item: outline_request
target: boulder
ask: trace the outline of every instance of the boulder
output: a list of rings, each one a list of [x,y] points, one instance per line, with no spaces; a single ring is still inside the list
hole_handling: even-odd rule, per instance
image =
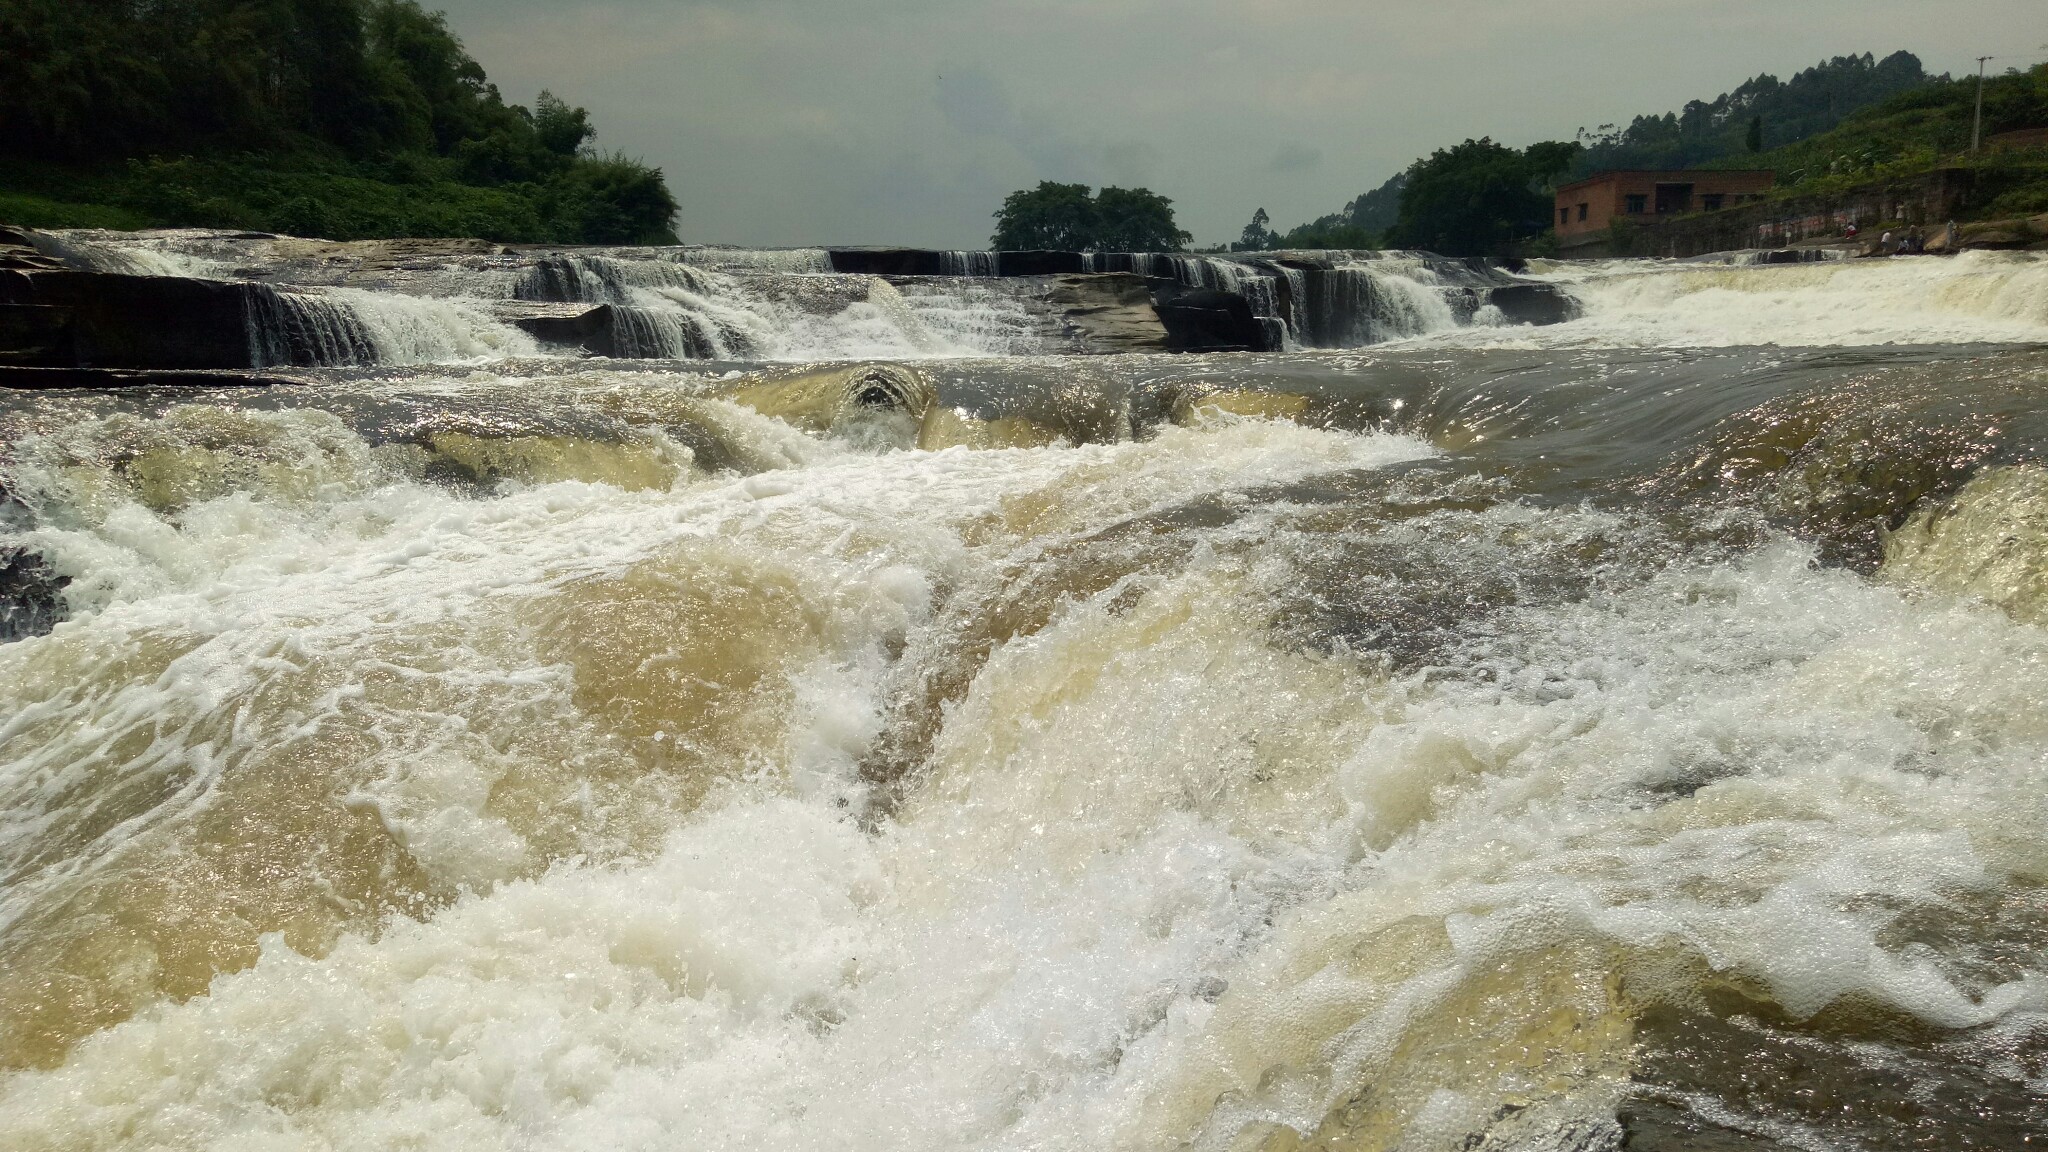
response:
[[[0,304],[62,310],[70,317],[72,363],[79,367],[189,369],[225,369],[254,367],[249,323],[254,285],[178,278],[68,271],[0,272]],[[22,318],[18,324],[47,326],[56,322],[50,312],[37,319]]]
[[[1187,289],[1175,284],[1159,287],[1154,296],[1157,317],[1168,333],[1168,349],[1175,351],[1198,352],[1271,350],[1267,328],[1241,295],[1210,289]]]
[[[1051,278],[1045,299],[1055,316],[1088,353],[1107,353],[1165,351],[1172,347],[1169,331],[1154,303],[1152,291],[1144,278],[1127,273],[1064,275]]]
[[[1577,302],[1560,288],[1551,284],[1531,283],[1508,285],[1491,289],[1487,300],[1511,322],[1517,324],[1546,325],[1560,323],[1576,318],[1581,313]]]
[[[615,357],[617,346],[614,331],[615,316],[612,304],[604,304],[593,307],[579,306],[552,309],[534,308],[515,315],[500,314],[500,318],[527,333],[545,345],[560,349],[581,349],[593,355]]]

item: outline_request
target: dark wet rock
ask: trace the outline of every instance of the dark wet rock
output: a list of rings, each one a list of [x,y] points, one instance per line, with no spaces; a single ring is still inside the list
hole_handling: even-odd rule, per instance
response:
[[[2030,1050],[2035,1066],[2048,1054],[2048,1027],[2018,1038],[1978,1031],[1947,1035],[1899,1018],[1857,1020],[1851,1011],[1796,1027],[1750,1015],[1655,1007],[1637,1021],[1636,1094],[1620,1111],[1630,1149],[1747,1152],[1787,1147],[1774,1139],[1796,1132],[1834,1147],[1852,1147],[1874,1152],[2017,1152],[2048,1147],[2048,1103],[2022,1078]]]
[[[1759,265],[1795,264],[1822,261],[1829,258],[1829,250],[1818,248],[1791,248],[1757,253],[1752,262]]]
[[[611,304],[592,306],[571,305],[555,308],[534,307],[524,309],[518,314],[501,314],[500,318],[530,335],[542,344],[555,350],[580,349],[592,355],[611,357],[617,355],[617,343],[614,333],[615,314]]]
[[[956,276],[968,274],[968,268],[955,253],[935,250],[896,248],[853,247],[828,249],[833,271],[840,273],[893,277]],[[1081,274],[1088,270],[1087,258],[1080,252],[1025,250],[999,252],[993,259],[993,274],[1002,277],[1030,277]]]
[[[62,591],[70,579],[56,574],[39,554],[17,546],[0,545],[0,643],[46,634],[66,617],[67,610]]]
[[[33,234],[25,230],[0,225],[0,270],[35,271],[62,269],[66,266],[63,262],[40,251],[35,244]]]
[[[1100,353],[1162,351],[1171,347],[1170,329],[1162,312],[1154,308],[1152,292],[1143,278],[1124,273],[1093,275],[1065,275],[1052,278],[1045,300],[1072,336],[1076,336],[1086,351]]]
[[[1496,287],[1488,293],[1487,300],[1510,321],[1517,324],[1546,325],[1561,323],[1575,318],[1581,313],[1577,302],[1561,289],[1553,285],[1530,283]]]
[[[1006,251],[998,254],[998,274],[1007,277],[1079,274],[1086,270],[1087,262],[1081,253],[1045,251]]]
[[[194,279],[66,271],[0,272],[0,304],[63,309],[71,316],[73,362],[79,367],[189,369],[226,369],[255,367],[249,329],[252,286]]]
[[[0,365],[35,366],[63,366],[76,362],[73,338],[73,318],[70,309],[33,305],[0,304]]]
[[[942,251],[894,248],[863,248],[832,248],[827,252],[836,273],[881,276],[943,276],[948,272]]]
[[[1205,289],[1185,289],[1175,285],[1160,288],[1155,295],[1157,316],[1168,336],[1168,347],[1175,351],[1270,351],[1271,337],[1244,297],[1234,293]]]

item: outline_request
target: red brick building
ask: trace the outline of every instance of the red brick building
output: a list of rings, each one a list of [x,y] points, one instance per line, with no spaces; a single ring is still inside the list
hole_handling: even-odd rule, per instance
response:
[[[1561,255],[1575,255],[1574,250],[1605,246],[1614,217],[1657,217],[1718,210],[1759,198],[1774,186],[1775,172],[1750,170],[1696,170],[1650,171],[1627,170],[1603,172],[1556,190],[1554,225]]]

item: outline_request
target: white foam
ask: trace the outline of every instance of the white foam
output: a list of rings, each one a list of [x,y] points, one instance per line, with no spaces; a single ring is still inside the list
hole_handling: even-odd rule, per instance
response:
[[[25,1149],[133,1146],[649,1149],[1228,1148],[1273,1122],[1308,1130],[1367,1079],[1406,1132],[1453,1137],[1514,1094],[1598,1119],[1610,1096],[1546,1097],[1580,1042],[1620,993],[1702,969],[1761,986],[1795,1017],[1856,996],[1944,1027],[1973,1026],[2048,1007],[2039,975],[1979,984],[1937,952],[1888,942],[1886,927],[2048,873],[2048,635],[1988,609],[1920,596],[1813,566],[1810,550],[1780,540],[1737,562],[1683,563],[1629,591],[1506,610],[1410,678],[1280,641],[1269,626],[1275,605],[1310,577],[1289,558],[1328,530],[1317,510],[1257,505],[1193,543],[1187,563],[1133,573],[996,646],[935,735],[929,769],[876,831],[862,829],[859,758],[881,726],[888,657],[952,588],[1010,580],[1048,541],[1067,548],[1127,516],[1264,484],[1427,456],[1418,442],[1222,417],[1142,443],[1031,450],[853,453],[823,443],[799,468],[643,493],[565,482],[468,500],[414,483],[317,490],[255,516],[225,496],[153,531],[182,537],[192,557],[45,638],[0,648],[0,673],[66,646],[174,627],[206,637],[187,661],[118,701],[140,721],[248,709],[241,731],[262,737],[256,689],[317,656],[388,671],[391,644],[460,626],[419,686],[519,684],[520,708],[454,708],[470,737],[567,732],[575,756],[603,751],[569,704],[564,669],[518,663],[520,621],[573,586],[688,546],[718,547],[817,622],[819,640],[750,775],[734,778],[648,852],[532,865],[490,817],[488,773],[408,753],[370,790],[468,893],[437,914],[307,959],[270,938],[257,965],[83,1042],[60,1067],[0,1080],[0,1144]],[[1453,515],[1467,539],[1518,541],[1619,528],[1604,512],[1510,506]],[[21,852],[70,757],[58,746],[7,776],[11,845]],[[42,528],[33,541],[64,566],[129,546],[120,528]],[[1587,1022],[1537,1075],[1518,1080],[1563,1011]],[[88,740],[113,703],[67,700]],[[381,723],[456,725],[397,709]]]
[[[1972,252],[1956,256],[1826,261],[1800,264],[1727,266],[1632,260],[1545,267],[1543,276],[1561,284],[1584,305],[1584,318],[1552,327],[1443,333],[1433,341],[1463,347],[1717,347],[1743,345],[1830,346],[1987,342],[2048,343],[2048,254]]]
[[[513,357],[538,355],[539,347],[533,338],[517,328],[493,319],[471,302],[341,288],[327,289],[325,295],[346,307],[358,319],[375,350],[376,363],[394,365],[421,364],[480,363]]]
[[[212,278],[223,275],[227,265],[189,250],[215,237],[215,233],[192,230],[176,230],[130,233],[80,229],[39,232],[39,245],[58,257],[100,272],[148,276]]]

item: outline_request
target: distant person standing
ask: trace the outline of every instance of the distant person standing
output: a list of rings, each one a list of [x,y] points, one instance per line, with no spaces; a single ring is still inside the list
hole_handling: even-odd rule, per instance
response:
[[[1877,252],[1881,255],[1889,256],[1894,254],[1891,231],[1887,230],[1881,235]]]

